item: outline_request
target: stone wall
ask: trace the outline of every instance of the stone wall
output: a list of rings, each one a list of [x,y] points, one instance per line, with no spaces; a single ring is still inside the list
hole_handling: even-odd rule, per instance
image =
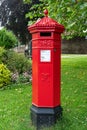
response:
[[[24,53],[25,49],[25,45],[21,45],[12,49],[15,50],[13,51],[20,53]]]
[[[62,53],[65,54],[87,54],[87,39],[81,38],[82,39],[77,38],[79,39],[66,40],[62,40]],[[22,46],[19,46],[15,48],[14,47],[14,51],[18,52],[19,53],[24,53],[25,47],[25,45],[20,45]]]
[[[87,39],[83,38],[76,38],[78,39],[66,40],[62,40],[62,53],[65,54],[87,54]]]

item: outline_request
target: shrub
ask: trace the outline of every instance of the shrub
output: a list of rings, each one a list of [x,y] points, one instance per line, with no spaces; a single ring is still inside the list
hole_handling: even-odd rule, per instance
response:
[[[32,71],[31,68],[31,64],[30,60],[27,59],[24,55],[25,54],[20,54],[16,52],[15,52],[12,50],[6,50],[3,55],[2,57],[2,61],[12,73],[11,78],[11,82],[14,83],[24,83],[32,81],[31,80],[31,75]]]
[[[8,69],[4,64],[0,64],[0,88],[1,88],[9,84],[11,79],[11,73]]]
[[[7,65],[8,69],[13,72],[13,73],[18,72],[18,74],[22,74],[24,72],[30,72],[31,70],[31,64],[27,58],[22,54],[19,54],[11,50],[12,51],[7,51],[5,52],[3,57],[2,62]]]
[[[2,47],[0,47],[0,64],[1,62],[2,57],[5,52],[5,49]]]
[[[25,83],[30,81],[29,78],[30,78],[28,73],[26,76],[24,73],[20,75],[19,76],[17,80],[17,83]],[[27,73],[26,71],[25,73]]]
[[[11,82],[14,83],[24,83],[31,82],[32,81],[32,77],[29,73],[25,72],[21,74],[18,74],[18,72],[16,72],[12,74],[11,78]]]
[[[9,49],[15,46],[16,44],[17,46],[18,41],[16,37],[13,33],[13,32],[5,30],[7,29],[2,29],[1,31],[0,29],[0,46],[5,47],[7,49]]]
[[[18,56],[16,60],[16,64],[15,65],[17,70],[19,74],[21,74],[26,71],[29,72],[31,69],[31,65],[28,59],[22,54],[18,54]]]
[[[12,73],[11,77],[11,81],[12,83],[16,83],[18,80],[19,76],[18,72],[13,72],[15,73]]]

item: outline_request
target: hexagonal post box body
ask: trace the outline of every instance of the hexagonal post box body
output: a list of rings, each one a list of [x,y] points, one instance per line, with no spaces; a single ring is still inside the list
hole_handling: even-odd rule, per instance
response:
[[[60,114],[62,110],[61,107],[61,102],[60,98],[61,92],[60,84],[61,76],[61,34],[64,30],[64,26],[61,25],[52,19],[47,16],[45,16],[45,17],[39,20],[34,24],[29,27],[28,28],[30,32],[32,35],[32,102],[31,113],[32,119],[34,123],[35,124],[40,126],[42,123],[43,125],[45,124],[50,125],[50,123],[45,123],[50,121],[54,119],[50,119],[50,117],[47,117],[47,115],[51,115],[52,117],[52,113],[53,111],[53,118],[55,118],[51,123],[56,121],[56,116],[57,114],[58,116],[60,111]],[[40,120],[43,118],[44,115],[44,117],[43,121]],[[37,114],[37,119],[35,119],[35,118]],[[54,114],[56,113],[56,115]],[[46,117],[45,119],[45,115]],[[41,121],[41,124],[40,123]]]

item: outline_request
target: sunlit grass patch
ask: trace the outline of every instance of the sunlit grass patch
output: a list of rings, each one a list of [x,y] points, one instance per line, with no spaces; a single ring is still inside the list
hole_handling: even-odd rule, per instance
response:
[[[62,86],[62,97],[61,95],[62,101],[62,106],[64,110],[63,117],[64,117],[63,120],[66,118],[69,120],[70,124],[66,123],[70,126],[67,126],[65,122],[63,125],[65,126],[64,130],[83,130],[87,129],[87,98],[87,55],[77,56],[75,54],[75,58],[73,58],[72,59],[72,55],[69,55],[69,59],[66,55],[66,58],[62,57],[62,82],[61,80]],[[63,121],[61,122],[63,123]],[[74,54],[73,56],[74,57]]]

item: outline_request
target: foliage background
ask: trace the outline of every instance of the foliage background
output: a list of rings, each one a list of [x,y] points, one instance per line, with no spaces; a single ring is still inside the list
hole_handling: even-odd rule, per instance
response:
[[[28,18],[29,16],[30,22],[28,23],[31,23],[36,20],[36,16],[37,16],[37,18],[39,13],[42,18],[43,14],[43,9],[48,8],[49,12],[49,16],[56,20],[60,23],[64,25],[66,29],[64,36],[64,38],[69,39],[73,38],[74,37],[83,37],[87,36],[87,1],[85,0],[53,0],[55,1],[51,0],[43,0],[45,1],[41,0],[37,0],[40,2],[42,2],[41,4],[37,4],[32,6],[29,12],[26,16]],[[28,3],[32,1],[33,0],[24,0],[24,2]]]

